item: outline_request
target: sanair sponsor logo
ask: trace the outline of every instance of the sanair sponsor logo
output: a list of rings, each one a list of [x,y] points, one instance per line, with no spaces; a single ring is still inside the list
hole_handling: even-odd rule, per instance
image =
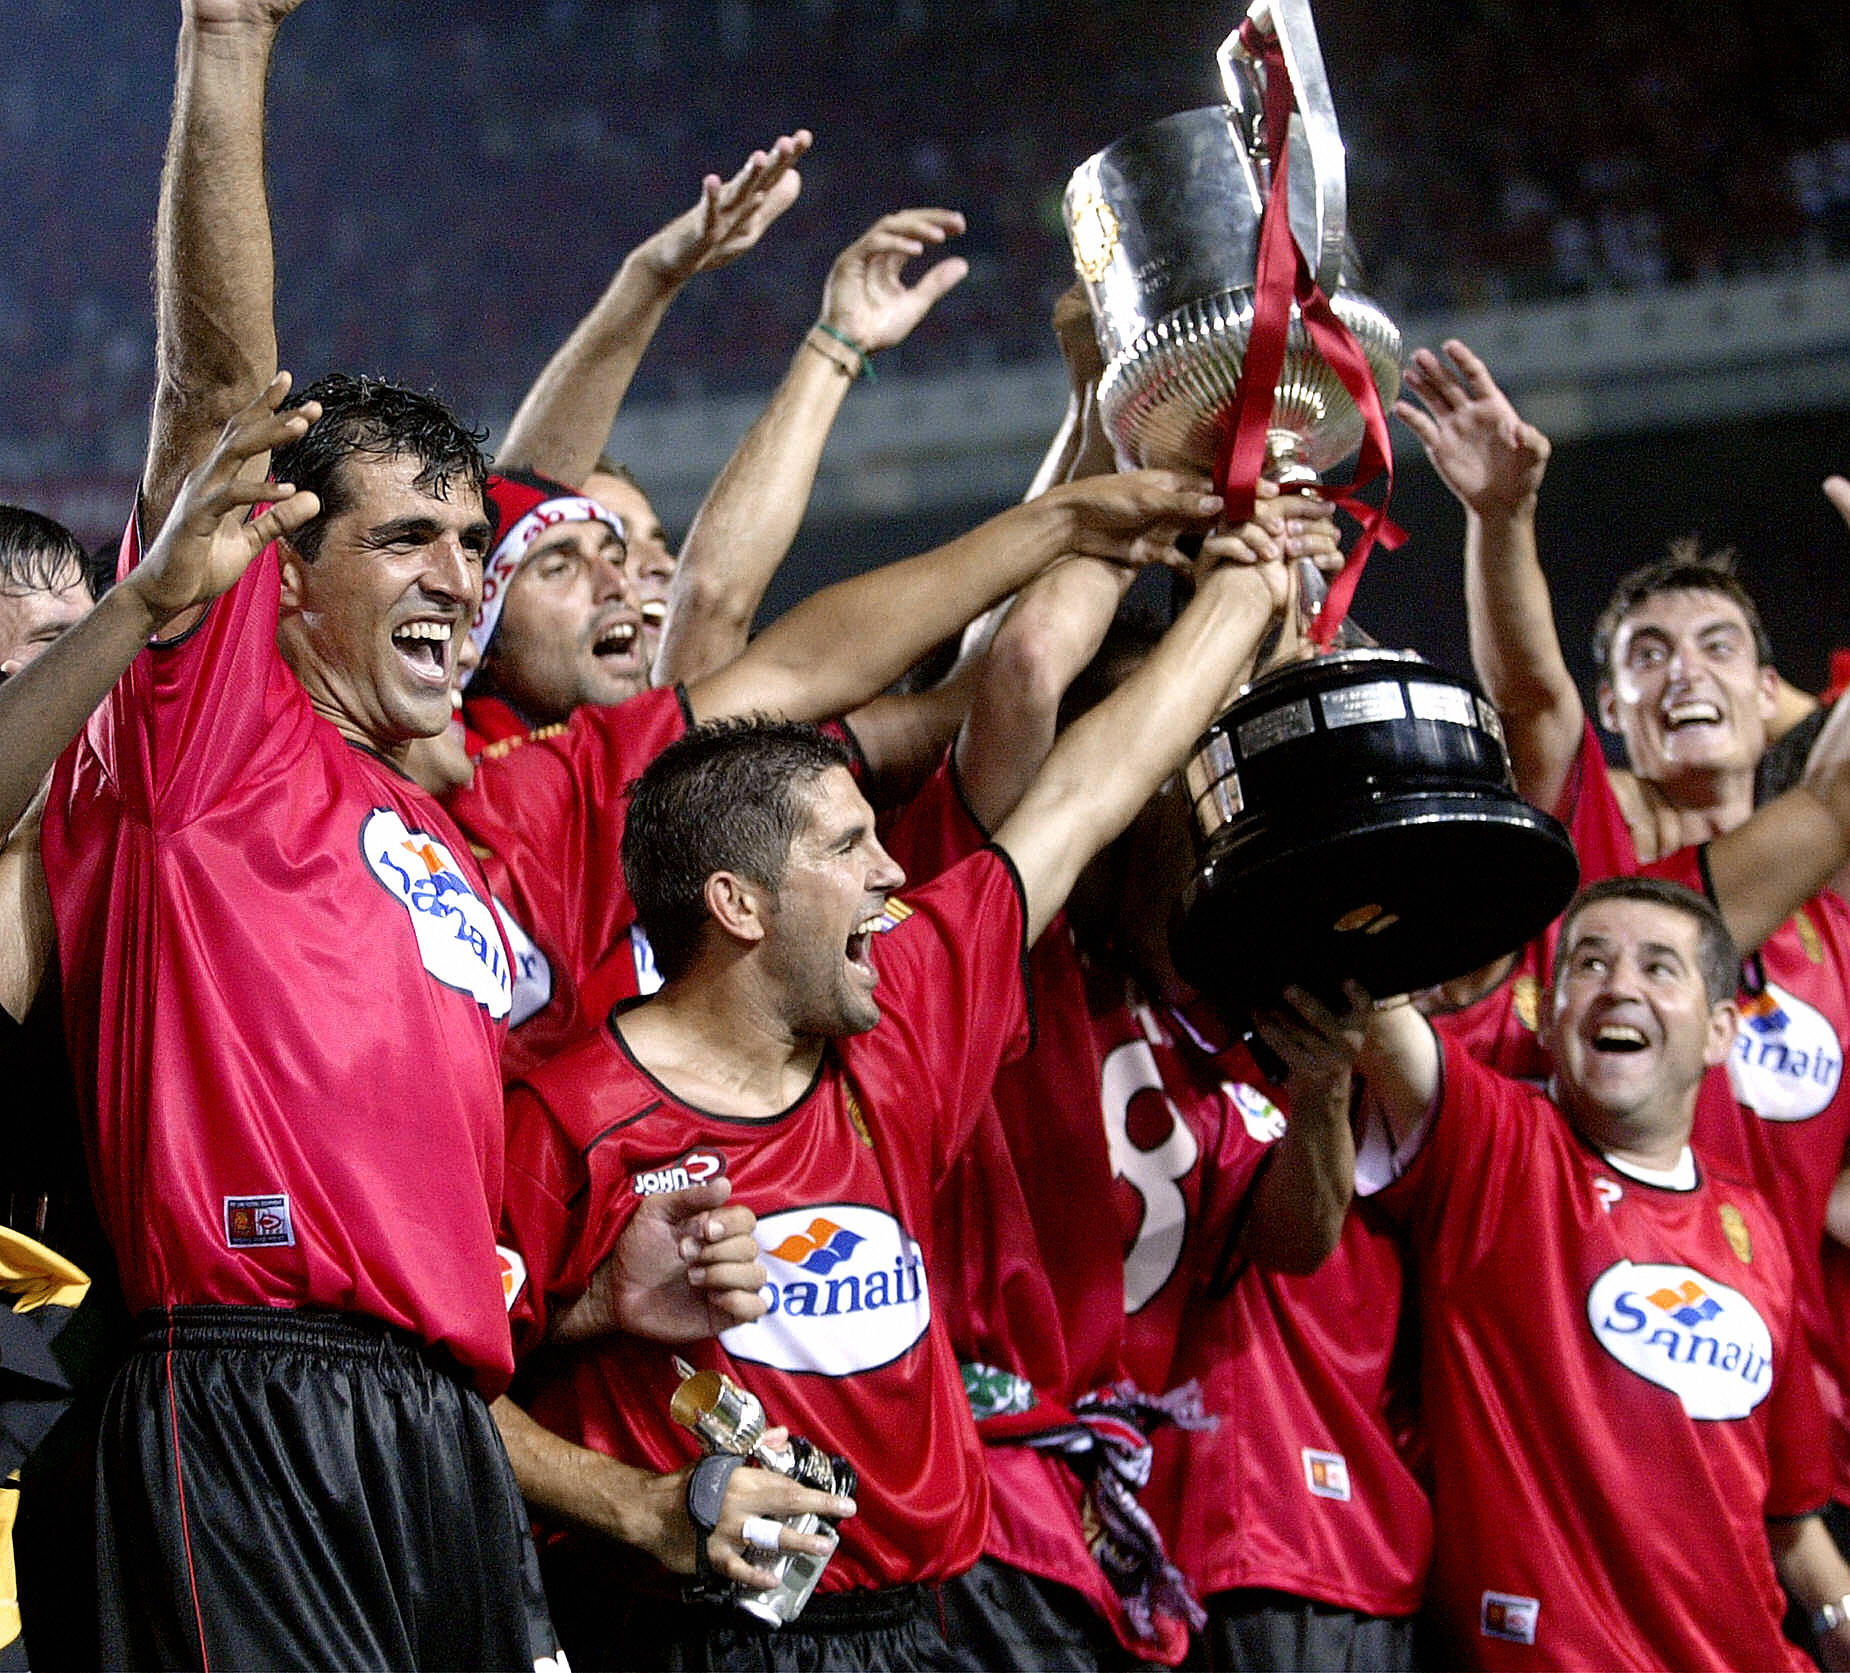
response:
[[[1772,1375],[1770,1330],[1752,1304],[1741,1293],[1687,1267],[1620,1261],[1599,1276],[1588,1294],[1588,1318],[1599,1344],[1630,1371],[1677,1395],[1691,1419],[1726,1420],[1746,1417],[1768,1393]]]
[[[474,893],[446,846],[426,832],[409,830],[394,809],[376,808],[368,815],[361,833],[361,850],[375,879],[405,908],[413,928],[422,964],[438,982],[467,994],[497,1019],[507,1016],[512,1005],[512,980],[499,928],[488,905]]]
[[[1776,984],[1768,983],[1762,992],[1742,1001],[1741,1024],[1729,1062],[1729,1076],[1737,1099],[1765,1120],[1797,1121],[1812,1118],[1827,1108],[1837,1091],[1843,1070],[1843,1048],[1833,1028],[1821,1013]]]
[[[755,1233],[771,1280],[761,1292],[770,1310],[759,1320],[727,1329],[720,1339],[735,1358],[784,1370],[843,1376],[877,1368],[898,1359],[923,1337],[930,1323],[930,1299],[920,1246],[893,1217],[880,1209],[858,1204],[826,1204],[761,1216]]]
[[[667,1193],[704,1183],[725,1170],[724,1158],[715,1153],[702,1151],[691,1151],[673,1161],[632,1176],[633,1193],[639,1196]]]
[[[504,933],[513,961],[512,1007],[509,1022],[510,1028],[517,1027],[541,1011],[550,1003],[553,993],[553,976],[550,964],[544,953],[530,938],[509,910],[492,895],[490,899]]]

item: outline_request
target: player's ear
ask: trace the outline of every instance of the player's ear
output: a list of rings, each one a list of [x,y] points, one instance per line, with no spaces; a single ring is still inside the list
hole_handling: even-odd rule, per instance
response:
[[[285,610],[298,611],[304,607],[304,582],[308,564],[290,537],[279,537],[277,541],[281,588],[280,605]]]
[[[762,940],[767,932],[769,912],[772,902],[770,892],[741,874],[718,870],[708,876],[702,893],[709,914],[722,933],[737,941],[753,945]]]
[[[1739,1025],[1739,1011],[1737,1003],[1732,997],[1711,1008],[1708,1036],[1706,1040],[1703,1059],[1705,1066],[1712,1067],[1726,1062],[1731,1051]]]
[[[1607,731],[1616,734],[1619,730],[1615,697],[1610,682],[1602,677],[1596,688],[1596,708],[1601,726]]]
[[[1757,690],[1758,710],[1763,722],[1770,723],[1778,713],[1780,677],[1776,669],[1770,665],[1763,665],[1759,671]]]

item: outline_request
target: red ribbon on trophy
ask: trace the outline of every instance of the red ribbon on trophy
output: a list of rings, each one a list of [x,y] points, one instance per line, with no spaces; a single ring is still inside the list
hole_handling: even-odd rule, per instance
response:
[[[1278,37],[1259,31],[1249,18],[1240,31],[1243,46],[1262,63],[1265,74],[1264,138],[1272,161],[1272,180],[1262,222],[1250,332],[1236,391],[1235,416],[1216,458],[1215,487],[1226,501],[1229,521],[1245,521],[1253,514],[1256,484],[1265,464],[1266,438],[1286,349],[1293,301],[1313,342],[1357,405],[1364,421],[1364,437],[1354,478],[1344,485],[1320,485],[1317,490],[1359,521],[1361,532],[1331,585],[1310,637],[1319,650],[1328,650],[1346,615],[1369,554],[1377,543],[1390,551],[1405,542],[1405,532],[1386,515],[1393,482],[1393,454],[1381,401],[1360,345],[1336,314],[1290,231],[1288,188],[1288,125],[1295,98]],[[1378,507],[1360,498],[1359,490],[1384,475],[1386,490]]]

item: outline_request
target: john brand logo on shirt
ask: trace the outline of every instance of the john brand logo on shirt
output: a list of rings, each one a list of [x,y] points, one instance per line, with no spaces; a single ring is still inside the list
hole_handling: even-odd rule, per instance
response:
[[[1832,1026],[1819,1011],[1777,985],[1768,982],[1763,991],[1743,1001],[1740,1027],[1729,1063],[1730,1080],[1737,1099],[1765,1120],[1797,1121],[1812,1118],[1827,1108],[1838,1089],[1843,1067],[1843,1048]]]
[[[442,985],[467,993],[496,1020],[508,1015],[512,1005],[512,980],[499,928],[489,906],[473,891],[447,847],[428,833],[407,828],[395,810],[376,807],[367,817],[361,833],[362,852],[375,879],[407,910],[423,966]]]
[[[769,1311],[757,1321],[727,1329],[720,1338],[733,1358],[785,1370],[844,1376],[879,1368],[898,1359],[925,1335],[932,1313],[921,1248],[892,1215],[869,1205],[836,1203],[761,1215],[755,1232],[771,1279],[762,1291]]]
[[[1772,1343],[1768,1326],[1745,1295],[1686,1266],[1619,1262],[1600,1275],[1588,1294],[1588,1319],[1601,1346],[1628,1370],[1677,1395],[1690,1419],[1728,1420],[1746,1417],[1765,1397],[1771,1387]]]

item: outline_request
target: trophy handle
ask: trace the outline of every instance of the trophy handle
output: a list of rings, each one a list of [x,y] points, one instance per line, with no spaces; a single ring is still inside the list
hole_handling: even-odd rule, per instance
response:
[[[1246,20],[1222,42],[1217,54],[1226,100],[1249,126],[1259,126],[1255,109],[1258,78],[1254,52],[1242,37],[1250,30],[1277,38],[1295,95],[1286,141],[1291,154],[1289,205],[1292,234],[1319,286],[1332,296],[1340,283],[1346,233],[1346,155],[1308,0],[1253,0]]]

